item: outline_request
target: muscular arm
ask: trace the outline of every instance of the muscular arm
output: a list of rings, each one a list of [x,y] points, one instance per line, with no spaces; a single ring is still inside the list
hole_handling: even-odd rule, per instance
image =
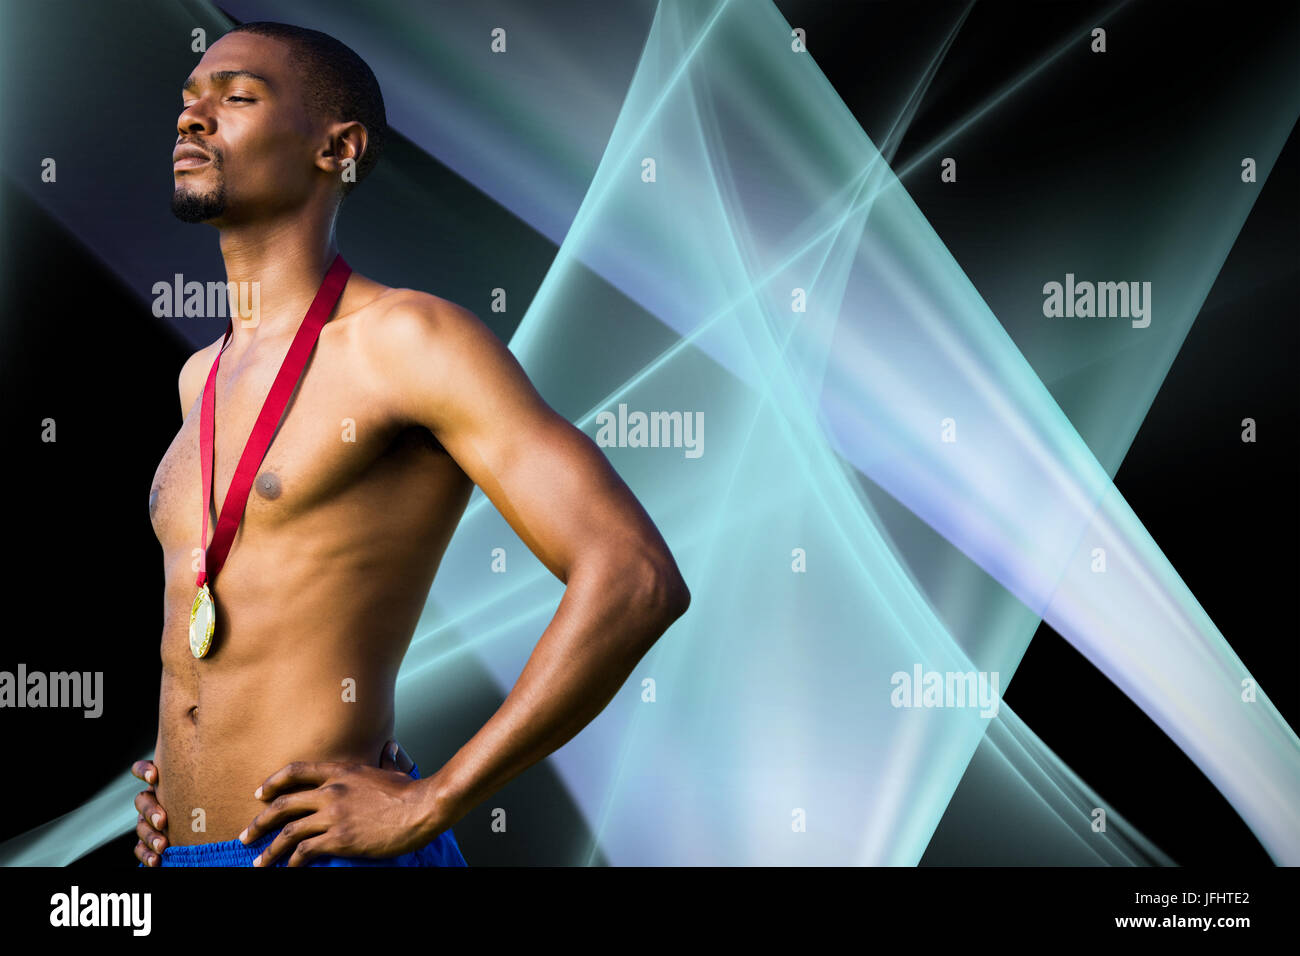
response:
[[[407,292],[377,332],[377,368],[382,368],[399,419],[428,427],[539,559],[566,585],[562,600],[503,705],[430,781],[430,812],[440,827],[450,826],[489,795],[568,741],[604,708],[651,645],[689,607],[690,593],[668,548],[650,518],[592,440],[544,403],[512,354],[473,313],[435,297]]]

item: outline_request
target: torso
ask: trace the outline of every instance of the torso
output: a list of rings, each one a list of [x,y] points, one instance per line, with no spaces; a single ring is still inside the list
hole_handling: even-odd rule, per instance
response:
[[[378,764],[381,746],[394,733],[394,682],[442,555],[466,504],[473,485],[429,431],[397,419],[380,377],[362,369],[357,359],[366,321],[385,309],[384,288],[354,275],[332,319],[326,324],[255,479],[228,558],[211,584],[218,615],[212,646],[205,659],[193,659],[188,642],[189,613],[196,591],[195,551],[201,538],[201,477],[198,447],[201,388],[157,471],[149,499],[150,517],[163,550],[166,579],[161,655],[163,667],[157,752],[159,802],[168,812],[168,840],[176,846],[233,839],[267,805],[251,796],[264,778],[293,760],[338,760]],[[213,498],[208,520],[209,544],[238,459],[288,346],[286,340],[222,356],[216,383]],[[220,342],[204,350],[204,380]]]

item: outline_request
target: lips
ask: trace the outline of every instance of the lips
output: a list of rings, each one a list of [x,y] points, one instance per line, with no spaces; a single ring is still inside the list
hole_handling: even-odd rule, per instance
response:
[[[210,162],[211,158],[203,151],[194,145],[184,144],[176,147],[173,153],[174,169],[179,170],[196,168]]]

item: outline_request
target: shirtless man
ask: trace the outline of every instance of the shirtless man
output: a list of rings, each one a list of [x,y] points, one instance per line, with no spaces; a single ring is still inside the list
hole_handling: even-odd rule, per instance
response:
[[[223,340],[195,352],[178,376],[183,423],[157,470],[150,498],[151,520],[163,550],[166,580],[159,724],[155,758],[132,769],[152,786],[139,794],[136,857],[157,866],[163,851],[218,840],[251,845],[282,827],[255,865],[299,865],[321,858],[392,858],[422,849],[493,792],[568,741],[603,709],[648,649],[689,604],[690,594],[660,533],[592,441],[543,402],[508,349],[468,310],[430,294],[381,284],[352,272],[318,340],[257,473],[226,562],[209,582],[218,615],[210,652],[196,659],[188,639],[201,532],[200,418],[204,387]],[[333,225],[340,200],[374,165],[386,126],[377,82],[356,54],[321,33],[247,23],[213,43],[184,85],[175,160],[173,210],[180,218],[217,227],[229,282],[260,282],[260,313],[254,326],[236,318],[215,379],[215,430],[207,549],[238,459],[291,342],[337,253]],[[425,779],[402,772],[409,759],[380,759],[394,733],[394,683],[438,566],[476,483],[545,566],[566,584],[563,599],[501,709],[443,766]],[[190,823],[200,807],[206,828],[196,833]]]

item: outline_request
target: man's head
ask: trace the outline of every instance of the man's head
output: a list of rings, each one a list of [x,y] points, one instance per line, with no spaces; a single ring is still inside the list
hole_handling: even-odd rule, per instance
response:
[[[172,210],[186,222],[236,223],[254,221],[297,209],[312,201],[335,204],[371,171],[383,150],[387,129],[383,99],[373,72],[351,49],[324,33],[279,23],[248,23],[233,28],[206,52],[182,90],[183,109],[179,117]],[[344,179],[350,158],[355,181]]]

